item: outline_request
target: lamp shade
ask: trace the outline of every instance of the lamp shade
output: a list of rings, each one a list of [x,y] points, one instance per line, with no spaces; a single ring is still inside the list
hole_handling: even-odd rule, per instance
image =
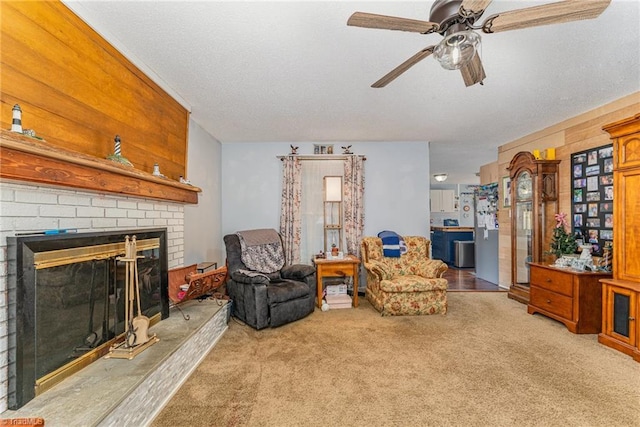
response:
[[[324,176],[324,200],[328,202],[342,202],[342,176]]]
[[[459,69],[473,58],[480,43],[480,36],[476,33],[472,31],[461,31],[446,36],[436,47],[434,51],[434,56],[440,63],[443,68],[450,70]]]

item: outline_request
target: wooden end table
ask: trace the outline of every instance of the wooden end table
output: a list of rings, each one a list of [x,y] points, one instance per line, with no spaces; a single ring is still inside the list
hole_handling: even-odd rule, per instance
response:
[[[358,284],[360,259],[352,255],[348,255],[341,259],[327,259],[317,258],[313,260],[316,266],[317,290],[317,303],[318,307],[322,307],[323,286],[322,281],[323,277],[353,277],[353,298],[352,302],[354,307],[358,307]]]

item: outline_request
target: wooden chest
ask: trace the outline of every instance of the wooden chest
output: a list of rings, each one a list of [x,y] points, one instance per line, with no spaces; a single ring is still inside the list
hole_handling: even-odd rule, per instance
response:
[[[530,263],[530,300],[528,306],[528,314],[539,313],[563,323],[570,332],[577,333],[595,334],[600,332],[602,315],[602,286],[598,280],[611,277],[611,273],[593,272],[581,272],[570,269],[557,268],[541,263]]]

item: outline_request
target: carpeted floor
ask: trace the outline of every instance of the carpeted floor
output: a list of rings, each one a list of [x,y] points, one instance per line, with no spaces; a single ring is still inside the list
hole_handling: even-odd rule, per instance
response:
[[[359,308],[322,312],[318,310],[303,320],[275,329],[256,331],[232,320],[225,335],[154,421],[153,426],[538,426],[640,426],[640,364],[623,354],[597,343],[597,335],[573,335],[562,325],[542,316],[526,314],[526,306],[507,298],[506,293],[449,293],[449,314],[417,317],[382,317],[363,299]]]

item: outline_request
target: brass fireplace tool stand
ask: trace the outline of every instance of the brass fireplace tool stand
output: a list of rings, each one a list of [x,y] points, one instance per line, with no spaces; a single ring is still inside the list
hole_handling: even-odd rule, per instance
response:
[[[130,239],[128,235],[125,238],[125,257],[117,257],[117,260],[125,263],[125,325],[124,340],[112,346],[105,358],[117,358],[132,359],[144,350],[159,341],[155,334],[148,336],[149,318],[143,315],[141,310],[139,278],[137,264],[137,259],[145,257],[137,255],[136,235]],[[137,306],[137,316],[134,312],[134,301]]]

